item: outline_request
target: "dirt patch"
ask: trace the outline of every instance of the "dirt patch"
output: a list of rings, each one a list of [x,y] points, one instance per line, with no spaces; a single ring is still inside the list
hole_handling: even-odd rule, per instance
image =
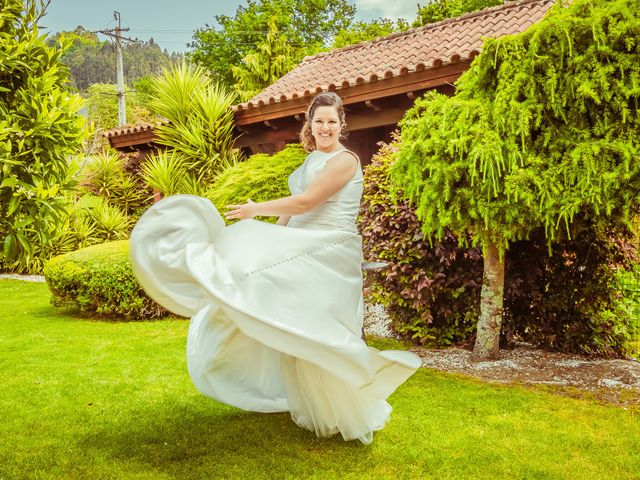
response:
[[[473,363],[470,359],[471,351],[457,348],[438,350],[416,348],[412,350],[422,358],[424,367],[449,372],[460,373],[491,382],[506,383],[515,383],[532,386],[541,386],[564,395],[589,397],[626,407],[640,408],[640,362],[633,359],[596,359],[582,356],[543,351],[524,344],[510,350],[502,350],[500,360]]]
[[[502,350],[499,361],[474,362],[470,360],[471,351],[459,348],[451,348],[439,350],[417,347],[410,349],[422,358],[424,367],[442,371],[468,375],[485,381],[509,384],[513,383],[540,388],[574,397],[586,397],[628,408],[640,409],[640,362],[634,359],[603,359],[545,351],[526,344],[521,344],[512,349]],[[395,336],[388,327],[389,323],[383,308],[378,305],[365,305],[365,330],[367,334],[388,337]]]

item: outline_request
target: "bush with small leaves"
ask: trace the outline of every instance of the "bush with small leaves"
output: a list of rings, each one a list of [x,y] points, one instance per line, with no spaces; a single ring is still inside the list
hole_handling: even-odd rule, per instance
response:
[[[226,205],[242,203],[250,199],[257,202],[279,198],[290,194],[287,181],[289,176],[304,160],[306,153],[299,144],[291,144],[281,151],[272,155],[264,154],[255,154],[248,159],[224,170],[207,190],[206,195],[220,211],[224,213]],[[272,217],[266,221],[276,221]]]
[[[481,252],[475,248],[461,248],[452,233],[430,245],[421,232],[421,224],[408,201],[399,197],[392,198],[388,175],[389,166],[395,160],[396,148],[392,145],[384,145],[365,169],[365,187],[359,222],[365,258],[372,261],[384,261],[390,263],[388,268],[368,274],[369,292],[372,298],[386,307],[396,331],[423,345],[445,346],[467,341],[472,338],[478,313],[479,295],[482,273]]]
[[[78,307],[81,311],[111,317],[138,320],[164,316],[168,313],[147,296],[139,285],[132,271],[129,256],[129,244],[127,239],[88,247],[53,258],[45,265],[44,276],[53,295],[52,303],[56,306]]]

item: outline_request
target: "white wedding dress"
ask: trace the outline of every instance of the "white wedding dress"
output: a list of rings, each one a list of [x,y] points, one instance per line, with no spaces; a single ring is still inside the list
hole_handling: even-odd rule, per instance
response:
[[[243,220],[227,227],[210,200],[190,195],[178,195],[165,198],[148,209],[134,228],[130,241],[133,269],[143,288],[155,301],[176,314],[191,317],[187,343],[188,370],[195,387],[205,395],[243,409],[260,412],[289,412],[297,424],[323,437],[341,433],[345,440],[358,439],[364,443],[372,442],[373,432],[383,427],[392,411],[386,398],[421,365],[419,357],[407,351],[379,351],[366,345],[361,338],[362,311],[361,239],[355,228],[362,188],[362,173],[359,167],[352,180],[320,207],[306,214],[292,217],[287,227],[254,220]],[[333,155],[314,151],[289,178],[290,189],[294,195],[305,189]]]

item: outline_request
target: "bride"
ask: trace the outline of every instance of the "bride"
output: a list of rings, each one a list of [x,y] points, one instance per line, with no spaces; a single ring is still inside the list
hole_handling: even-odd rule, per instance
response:
[[[383,428],[392,410],[385,399],[421,365],[419,357],[407,351],[379,351],[366,345],[360,337],[363,317],[361,261],[361,240],[355,225],[362,193],[362,172],[358,157],[339,142],[346,123],[341,100],[335,93],[320,93],[309,105],[300,140],[310,153],[300,167],[289,177],[290,196],[264,202],[229,205],[226,218],[244,220],[226,227],[220,215],[207,199],[186,195],[166,197],[146,211],[133,230],[130,243],[133,268],[143,288],[154,300],[176,314],[191,317],[187,342],[188,371],[195,386],[203,394],[236,407],[257,412],[289,411],[295,423],[323,437],[340,433],[344,439],[371,443],[374,431]],[[256,216],[279,216],[278,225],[252,220]]]

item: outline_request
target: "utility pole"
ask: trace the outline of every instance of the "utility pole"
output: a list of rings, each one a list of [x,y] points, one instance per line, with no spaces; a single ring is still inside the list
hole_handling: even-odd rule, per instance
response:
[[[121,16],[119,12],[114,11],[114,20],[118,20],[118,25],[115,29],[107,30],[100,30],[99,32],[114,38],[116,45],[117,69],[117,86],[118,114],[119,126],[126,124],[126,110],[124,84],[122,46],[121,41],[124,40],[134,42],[137,40],[122,36],[120,32],[129,31],[129,28],[121,28]]]

